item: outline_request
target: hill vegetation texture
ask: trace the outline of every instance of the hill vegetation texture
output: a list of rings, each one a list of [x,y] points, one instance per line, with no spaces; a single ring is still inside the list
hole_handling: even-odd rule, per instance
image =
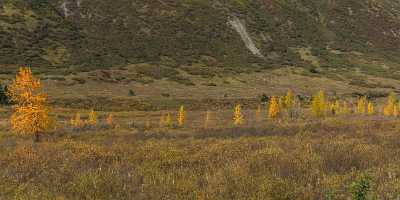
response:
[[[0,55],[0,64],[9,66],[14,65],[31,65],[49,69],[56,68],[66,68],[73,71],[116,66],[123,66],[134,63],[151,63],[171,67],[178,67],[196,65],[207,67],[244,68],[259,69],[275,66],[293,66],[338,69],[358,67],[367,72],[381,75],[398,76],[390,72],[398,70],[400,37],[400,2],[392,0],[328,0],[251,0],[186,0],[182,1],[170,0],[116,0],[112,2],[97,0],[41,0],[37,1],[5,0],[0,4]]]
[[[54,102],[67,106],[80,102],[88,108],[118,102],[115,106],[145,110],[152,109],[169,99],[195,99],[204,104],[204,99],[237,99],[250,98],[259,100],[263,94],[271,95],[282,94],[290,87],[299,94],[309,96],[322,88],[332,95],[342,95],[353,98],[355,93],[362,95],[386,96],[390,90],[397,92],[400,86],[400,50],[400,3],[393,0],[328,0],[234,0],[230,1],[222,0],[116,0],[112,2],[100,0],[38,0],[34,1],[4,0],[0,3],[0,79],[3,84],[8,84],[20,66],[29,66],[44,82],[46,90],[55,98]],[[143,104],[142,99],[156,101]],[[133,107],[123,102],[133,102]]]

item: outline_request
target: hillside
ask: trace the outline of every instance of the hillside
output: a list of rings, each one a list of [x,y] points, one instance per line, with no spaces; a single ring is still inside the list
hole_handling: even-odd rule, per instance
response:
[[[195,85],[218,86],[222,89],[235,87],[234,81],[220,78],[239,73],[253,73],[270,74],[271,70],[291,69],[289,79],[298,80],[291,75],[308,77],[323,86],[340,91],[340,87],[330,87],[343,83],[348,93],[373,89],[397,89],[398,82],[390,79],[400,79],[400,49],[400,2],[393,0],[322,0],[236,0],[232,1],[220,0],[186,0],[182,1],[170,0],[115,0],[111,3],[103,0],[43,0],[37,1],[3,0],[0,7],[0,72],[6,77],[20,65],[32,66],[35,71],[51,80],[62,82],[61,85],[84,84],[89,80],[104,81],[109,85],[134,83],[132,87],[142,91],[138,84],[149,84],[154,82],[163,85],[159,80],[165,80],[175,82],[187,88]],[[243,82],[253,81],[240,75],[232,75],[240,77]],[[315,76],[322,80],[314,80]],[[302,81],[295,84],[302,85]],[[123,93],[127,95],[127,88]]]

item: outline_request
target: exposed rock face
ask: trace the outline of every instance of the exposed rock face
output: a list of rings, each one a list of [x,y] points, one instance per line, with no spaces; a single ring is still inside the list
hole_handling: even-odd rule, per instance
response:
[[[234,29],[238,32],[244,43],[247,48],[256,56],[262,58],[264,58],[260,51],[256,46],[252,39],[248,33],[246,28],[240,20],[239,18],[235,17],[232,18],[228,20],[228,22],[232,27]]]

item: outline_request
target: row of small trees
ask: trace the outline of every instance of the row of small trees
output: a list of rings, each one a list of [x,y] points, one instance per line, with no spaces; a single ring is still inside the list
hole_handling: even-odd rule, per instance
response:
[[[76,129],[79,129],[87,127],[95,127],[97,126],[99,121],[97,112],[92,109],[88,114],[88,116],[86,120],[81,119],[81,115],[79,112],[74,115],[70,120],[70,126]],[[179,110],[178,115],[176,119],[177,124],[174,123],[173,115],[169,112],[165,113],[162,113],[160,116],[159,126],[162,127],[169,127],[171,128],[177,125],[178,127],[182,127],[185,125],[186,119],[186,112],[184,106],[181,106]],[[108,127],[116,127],[117,125],[112,114],[108,114],[104,121],[105,122],[104,124]],[[145,125],[145,128],[150,128],[151,124],[149,117],[147,117]]]
[[[86,127],[90,128],[91,127],[95,127],[98,125],[99,121],[97,112],[92,109],[89,113],[88,115],[88,119],[85,120],[81,118],[81,114],[79,112],[74,115],[70,120],[70,126],[75,129],[81,129]],[[108,127],[115,127],[116,125],[114,118],[112,114],[108,114],[108,115],[105,119],[105,125]]]
[[[317,117],[321,117],[329,115],[345,115],[353,113],[361,114],[362,115],[366,114],[371,115],[375,114],[375,107],[373,103],[367,100],[367,97],[364,96],[359,98],[356,105],[355,109],[353,109],[353,105],[352,107],[349,102],[337,99],[333,101],[329,101],[324,91],[323,90],[319,91],[316,95],[314,95],[311,103],[312,113]]]
[[[398,101],[395,93],[391,92],[388,97],[386,103],[382,107],[382,112],[380,112],[376,109],[376,105],[372,101],[368,101],[366,96],[359,97],[356,104],[354,106],[346,101],[341,101],[337,99],[334,101],[328,101],[324,91],[321,91],[313,97],[311,108],[314,115],[318,117],[322,117],[328,115],[346,115],[350,114],[367,115],[374,115],[381,114],[384,116],[391,116],[398,117],[400,114],[400,102]]]
[[[289,117],[292,118],[296,117],[298,113],[296,112],[300,107],[300,101],[297,100],[292,90],[289,90],[286,95],[281,97],[275,96],[271,97],[269,102],[267,118],[271,119],[275,119],[280,117],[283,112],[286,112]],[[245,117],[242,113],[241,109],[241,105],[236,105],[234,111],[233,121],[234,125],[238,126],[243,124],[245,119]],[[263,111],[262,106],[261,104],[257,107],[255,119],[256,117],[256,122],[258,122],[262,121],[262,115]]]
[[[324,117],[330,115],[347,115],[351,114],[368,115],[375,115],[376,111],[374,103],[370,101],[369,102],[365,96],[359,98],[355,107],[347,101],[341,101],[337,99],[333,101],[329,101],[324,91],[322,90],[313,96],[311,104],[311,108],[312,114],[316,117]],[[286,95],[281,97],[272,96],[268,104],[268,109],[266,118],[273,119],[282,118],[284,113],[291,119],[298,117],[302,108],[301,103],[294,94],[293,91],[289,90]],[[184,128],[186,120],[186,112],[184,106],[182,105],[179,110],[175,121],[173,116],[170,112],[162,113],[160,116],[159,127],[167,127],[171,128],[175,126]],[[71,126],[77,128],[88,126],[97,126],[97,113],[93,110],[89,111],[88,120],[82,120],[79,112],[71,120]],[[382,112],[384,116],[400,116],[400,101],[397,106],[396,94],[391,93],[388,98],[387,103],[384,107]],[[243,125],[245,121],[245,117],[242,111],[242,106],[239,104],[234,107],[233,124],[237,126]],[[256,111],[255,118],[255,122],[261,122],[263,118],[263,106],[259,104]],[[112,115],[110,114],[105,120],[107,126],[111,127],[116,126]],[[207,111],[204,120],[204,127],[208,127],[210,122],[211,112]],[[150,128],[150,119],[146,118],[145,128]]]
[[[39,141],[40,135],[48,131],[56,122],[48,115],[51,110],[47,102],[48,98],[47,94],[42,91],[42,85],[39,79],[35,78],[29,68],[22,67],[17,74],[15,79],[9,87],[6,93],[9,101],[15,103],[15,108],[11,118],[12,127],[17,133],[34,136],[35,141]],[[377,113],[373,102],[368,101],[366,97],[359,97],[356,107],[346,101],[341,101],[338,99],[331,101],[327,98],[325,92],[321,90],[313,96],[311,104],[311,111],[315,117],[324,117],[330,115],[345,115],[355,113],[361,115],[374,115]],[[286,95],[281,97],[275,96],[271,97],[268,105],[267,118],[272,119],[281,118],[284,114],[292,119],[298,117],[302,107],[301,102],[290,89]],[[98,123],[98,115],[94,110],[90,110],[88,120],[82,120],[80,113],[76,113],[70,120],[70,125],[75,128],[90,127],[95,127]],[[391,93],[382,111],[384,116],[400,116],[400,103],[398,102],[395,94]],[[245,116],[243,115],[241,105],[235,105],[233,119],[233,124],[237,126],[244,124],[245,120]],[[175,127],[174,118],[171,113],[163,113],[160,117],[160,127]],[[186,112],[184,106],[181,106],[176,119],[178,127],[184,127],[186,119]],[[260,104],[256,111],[256,122],[262,121],[263,110]],[[112,127],[116,125],[113,117],[110,113],[105,120],[107,125]],[[207,111],[205,118],[204,126],[208,127],[211,116],[211,112]],[[148,120],[145,126],[150,126],[150,120]]]
[[[313,116],[319,118],[328,116],[358,114],[359,115],[375,115],[379,114],[374,103],[368,100],[366,96],[359,97],[355,105],[347,101],[337,99],[330,101],[326,95],[325,91],[321,90],[312,97],[311,106],[311,112]],[[301,103],[290,89],[285,96],[279,97],[275,96],[271,97],[268,106],[267,118],[272,119],[282,118],[283,114],[292,119],[298,117],[303,108],[308,106],[302,106]],[[400,101],[397,100],[395,93],[392,92],[388,97],[386,103],[383,107],[381,114],[384,116],[391,116],[396,117],[400,116]],[[241,109],[241,105],[236,105],[234,111],[233,120],[233,124],[237,126],[241,125],[245,122],[245,117],[242,113]],[[256,122],[260,122],[262,119],[262,107],[260,104],[256,111]]]

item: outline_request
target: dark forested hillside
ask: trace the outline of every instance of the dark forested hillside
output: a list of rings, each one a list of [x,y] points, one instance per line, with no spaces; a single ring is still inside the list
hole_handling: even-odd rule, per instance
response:
[[[252,0],[134,0],[116,0],[112,1],[98,0],[2,0],[0,4],[0,66],[26,65],[39,66],[47,70],[57,67],[86,71],[91,69],[125,65],[135,63],[156,63],[162,65],[177,67],[191,65],[257,69],[278,66],[295,66],[320,69],[333,68],[340,70],[346,70],[356,67],[366,72],[378,75],[391,76],[399,69],[400,21],[400,2],[393,0]]]

